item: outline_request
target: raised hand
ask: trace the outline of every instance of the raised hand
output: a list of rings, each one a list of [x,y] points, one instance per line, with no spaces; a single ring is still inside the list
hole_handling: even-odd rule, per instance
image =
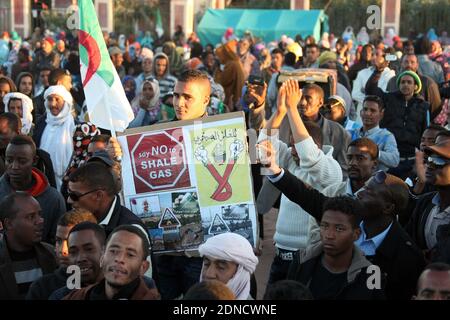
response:
[[[300,89],[297,81],[292,79],[290,79],[283,83],[283,86],[285,86],[286,98],[286,107],[289,109],[297,109],[297,107],[302,97],[302,92]]]
[[[264,86],[253,85],[249,84],[247,88],[249,96],[253,98],[255,102],[255,107],[259,107],[263,105],[265,102],[266,97],[267,93],[267,85],[264,81]]]

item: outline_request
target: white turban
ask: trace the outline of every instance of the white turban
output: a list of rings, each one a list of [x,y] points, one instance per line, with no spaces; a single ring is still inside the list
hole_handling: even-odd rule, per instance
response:
[[[20,99],[22,102],[22,116],[21,120],[22,124],[22,128],[21,133],[25,135],[29,134],[32,126],[33,120],[32,112],[33,110],[33,102],[29,97],[24,94],[17,92],[13,92],[5,95],[3,99],[4,104],[6,112],[10,112],[8,106],[10,99]]]
[[[49,95],[56,95],[61,96],[71,107],[73,104],[73,99],[71,94],[64,86],[60,85],[54,85],[56,86],[51,86],[45,91],[44,96],[45,101]]]
[[[45,92],[44,95],[46,111],[46,121],[47,125],[43,133],[39,147],[49,153],[52,161],[55,174],[55,178],[58,191],[60,188],[62,183],[62,179],[69,164],[74,150],[73,147],[73,136],[75,129],[75,124],[73,116],[71,114],[73,99],[69,91],[64,86],[58,85],[49,87]],[[48,107],[48,103],[47,98],[51,95],[58,95],[65,101],[64,106],[60,113],[56,116],[52,115]]]
[[[250,289],[250,276],[255,270],[258,263],[258,259],[255,255],[252,247],[248,240],[236,233],[227,232],[208,238],[204,244],[200,245],[198,249],[201,256],[206,256],[216,260],[221,260],[230,261],[239,265],[233,278],[228,281],[227,286],[232,290],[235,295],[237,300],[245,300],[249,297]],[[202,281],[202,273],[199,280]]]

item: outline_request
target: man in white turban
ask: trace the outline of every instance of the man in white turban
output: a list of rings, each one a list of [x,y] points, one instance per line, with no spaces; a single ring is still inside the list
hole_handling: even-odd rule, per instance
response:
[[[33,108],[33,103],[31,99],[27,96],[21,93],[17,92],[11,92],[4,96],[3,100],[5,107],[5,111],[8,112],[14,113],[21,119],[22,125],[21,133],[25,135],[29,135],[33,124],[33,118],[32,114]]]
[[[213,280],[217,280],[227,285],[232,290],[235,295],[237,300],[248,300],[250,293],[250,279],[251,275],[255,270],[258,263],[258,259],[255,255],[252,247],[248,240],[239,234],[228,232],[208,238],[206,242],[198,247],[199,252],[203,259],[203,264],[200,277],[200,281]]]
[[[33,138],[39,148],[44,150],[49,153],[53,164],[57,189],[59,190],[61,186],[64,174],[70,162],[73,151],[73,136],[75,129],[75,122],[71,112],[73,103],[73,99],[69,91],[62,85],[51,86],[44,92],[45,106],[46,110],[45,119],[37,123]]]

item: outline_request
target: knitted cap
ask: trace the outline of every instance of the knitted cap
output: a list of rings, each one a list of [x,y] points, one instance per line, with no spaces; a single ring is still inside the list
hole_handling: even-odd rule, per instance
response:
[[[400,87],[400,81],[403,76],[407,75],[411,76],[414,80],[418,87],[415,91],[414,93],[417,94],[421,91],[422,87],[422,85],[421,81],[419,77],[416,72],[410,71],[403,71],[397,78],[397,87]]]
[[[319,56],[318,60],[319,66],[323,65],[328,62],[333,61],[337,61],[337,57],[336,53],[335,53],[331,51],[325,51]]]

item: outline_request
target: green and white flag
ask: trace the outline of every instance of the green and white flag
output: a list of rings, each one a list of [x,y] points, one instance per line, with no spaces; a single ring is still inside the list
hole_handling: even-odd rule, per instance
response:
[[[158,38],[160,38],[164,35],[164,31],[163,28],[161,15],[160,10],[159,8],[156,8],[156,25],[155,30],[158,36]]]
[[[79,37],[79,46],[81,70],[82,79],[90,121],[97,126],[111,131],[114,136],[116,131],[121,132],[125,130],[133,119],[134,115],[116,70],[111,60],[105,43],[92,0],[78,0],[80,24]]]

